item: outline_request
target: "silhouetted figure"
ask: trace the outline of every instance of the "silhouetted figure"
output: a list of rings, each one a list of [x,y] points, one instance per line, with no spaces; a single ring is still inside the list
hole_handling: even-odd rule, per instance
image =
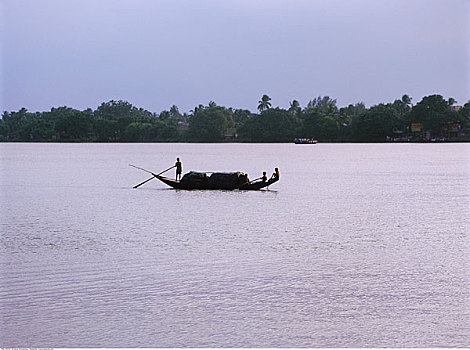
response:
[[[275,168],[274,172],[271,177],[271,179],[274,179],[279,180],[280,174],[278,168]]]
[[[267,180],[266,172],[263,172],[262,181],[262,182],[266,182]]]
[[[175,164],[176,170],[176,180],[181,180],[182,168],[182,164],[179,158],[175,159],[177,160]]]

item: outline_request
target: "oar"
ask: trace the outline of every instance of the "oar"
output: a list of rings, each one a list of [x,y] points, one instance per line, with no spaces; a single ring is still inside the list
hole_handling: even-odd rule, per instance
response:
[[[143,182],[133,187],[134,189],[139,187],[149,181],[155,178],[156,177],[151,177],[153,178],[150,178]]]
[[[153,175],[154,173],[150,171],[134,165],[130,164],[128,165],[131,166],[135,168],[139,169],[152,174]],[[172,169],[170,168],[166,170]]]
[[[251,180],[248,182],[249,184],[259,180],[263,178],[264,177],[260,177],[258,178],[257,178],[253,180]]]
[[[156,175],[152,173],[154,177],[155,176],[158,176],[170,170],[171,170],[171,169],[176,167],[176,165],[173,166],[163,171]]]
[[[175,167],[176,166],[173,166],[163,171],[158,174],[154,174],[154,173],[145,169],[138,167],[134,165],[129,164],[129,165],[144,171],[151,173],[153,176],[154,177],[150,178],[143,182],[133,187],[133,188],[137,188],[149,181],[166,172]]]

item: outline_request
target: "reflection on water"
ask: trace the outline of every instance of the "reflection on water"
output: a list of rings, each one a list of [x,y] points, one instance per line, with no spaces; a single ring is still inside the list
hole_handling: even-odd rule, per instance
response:
[[[315,145],[265,144],[0,144],[2,171],[1,188],[0,346],[101,347],[397,347],[470,346],[468,244],[470,196],[469,146],[462,144],[319,144]],[[146,174],[128,166],[129,162],[157,172],[173,164],[177,155],[183,160],[184,171],[246,171],[252,179],[279,166],[282,179],[268,191],[176,191],[153,179],[135,191],[132,187],[148,178]]]

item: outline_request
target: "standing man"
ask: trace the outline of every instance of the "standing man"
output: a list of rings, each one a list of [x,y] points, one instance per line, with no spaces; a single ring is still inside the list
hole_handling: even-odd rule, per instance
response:
[[[175,159],[177,160],[175,164],[176,170],[176,180],[181,180],[182,168],[182,164],[179,158]]]

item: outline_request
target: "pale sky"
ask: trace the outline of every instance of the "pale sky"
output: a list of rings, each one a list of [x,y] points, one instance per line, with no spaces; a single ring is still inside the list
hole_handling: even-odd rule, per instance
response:
[[[460,106],[470,100],[470,0],[145,0],[0,0],[0,110],[14,111],[24,107],[31,111],[46,111],[64,105],[79,109],[94,108],[109,100],[126,100],[136,106],[158,113],[176,104],[183,113],[210,101],[229,107],[249,109],[254,112],[262,95],[270,95],[273,107],[289,108],[289,101],[297,99],[303,108],[313,98],[320,95],[336,98],[340,107],[363,101],[368,106],[384,102],[392,102],[406,93],[417,103],[424,96],[437,93],[447,98],[454,97]]]

